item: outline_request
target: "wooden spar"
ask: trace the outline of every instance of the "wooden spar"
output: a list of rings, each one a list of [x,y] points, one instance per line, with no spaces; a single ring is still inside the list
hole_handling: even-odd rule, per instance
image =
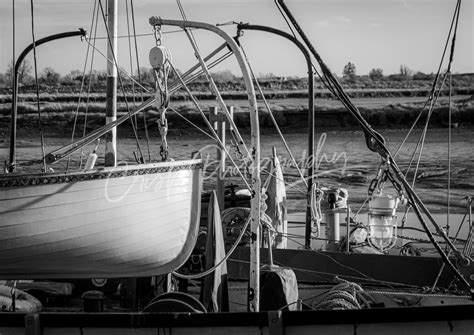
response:
[[[108,16],[107,28],[109,37],[108,40],[107,58],[115,61],[113,62],[107,62],[107,71],[106,92],[107,96],[106,101],[106,124],[108,124],[115,121],[117,117],[116,115],[117,91],[117,69],[116,65],[117,47],[117,16],[118,8],[117,0],[107,0]],[[116,166],[117,157],[116,156],[116,127],[114,127],[106,134],[105,153],[105,166]]]
[[[16,152],[16,141],[18,97],[18,90],[19,82],[18,73],[21,65],[24,59],[27,55],[33,48],[33,43],[25,48],[19,56],[14,65],[13,80],[12,104],[11,117],[10,149],[10,153],[8,169],[9,172],[15,172]],[[86,36],[86,31],[81,28],[79,30],[75,31],[61,33],[48,36],[39,40],[35,42],[35,47],[37,47],[48,42],[64,38],[76,36]]]
[[[150,24],[154,26],[161,25],[177,26],[183,28],[195,28],[207,30],[215,33],[224,39],[235,55],[242,72],[247,91],[250,108],[251,134],[251,161],[249,166],[249,170],[251,174],[251,185],[252,189],[251,208],[250,273],[249,292],[249,310],[255,312],[259,311],[260,271],[260,192],[261,188],[260,171],[260,144],[258,112],[255,92],[249,69],[241,50],[233,38],[217,27],[212,25],[200,22],[171,20],[163,19],[156,17],[150,17]]]
[[[308,166],[307,189],[308,194],[307,201],[305,239],[305,249],[311,249],[311,230],[312,222],[311,213],[310,194],[314,180],[314,167],[315,163],[314,142],[315,116],[314,118],[314,74],[311,59],[311,55],[301,42],[293,36],[287,33],[277,29],[265,26],[248,24],[241,24],[236,25],[238,30],[253,30],[269,32],[283,37],[294,43],[300,50],[306,60],[308,72],[308,160],[309,168]]]

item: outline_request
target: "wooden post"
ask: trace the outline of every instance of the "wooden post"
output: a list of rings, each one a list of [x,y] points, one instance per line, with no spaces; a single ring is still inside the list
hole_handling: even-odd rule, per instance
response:
[[[107,64],[107,85],[106,92],[107,96],[106,103],[106,124],[110,123],[116,120],[117,82],[117,69],[115,65],[115,61],[109,61]],[[116,60],[117,50],[117,12],[118,8],[117,0],[107,0],[108,16],[108,20],[107,27],[110,40],[108,44],[107,56],[109,60]],[[105,153],[105,166],[116,166],[117,159],[116,154],[116,126],[110,132],[106,134]]]

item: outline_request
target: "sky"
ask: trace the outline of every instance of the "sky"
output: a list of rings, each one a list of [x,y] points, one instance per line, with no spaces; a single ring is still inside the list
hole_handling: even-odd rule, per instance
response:
[[[413,70],[428,73],[437,71],[457,0],[285,0],[288,6],[325,62],[334,73],[340,75],[345,64],[352,61],[356,66],[357,74],[364,75],[374,68],[381,68],[385,74],[398,73],[402,64]],[[288,28],[273,0],[181,0],[188,20],[215,24],[235,21],[269,26],[288,32]],[[295,46],[280,37],[263,32],[246,31],[241,42],[255,73],[288,76],[305,76],[307,68],[304,58]],[[89,32],[95,0],[34,0],[34,22],[36,39],[60,32],[75,30],[82,26]],[[82,71],[88,45],[77,38],[70,38],[43,45],[37,49],[37,62],[39,71],[50,66],[63,75],[75,69]],[[474,73],[474,0],[463,0],[461,8],[455,54],[452,69],[454,73]],[[149,34],[153,31],[147,21],[151,15],[169,19],[182,19],[175,0],[133,0],[137,34]],[[12,0],[0,0],[0,72],[4,72],[13,56]],[[162,44],[171,50],[174,65],[183,71],[195,64],[196,60],[185,34],[181,32],[164,34]],[[21,50],[32,42],[30,0],[14,0],[16,15],[16,58]],[[212,33],[203,31],[195,31],[195,37],[204,56],[223,42]],[[156,44],[153,35],[138,37],[139,66],[149,67],[148,52]],[[130,71],[130,51],[128,38],[120,38],[118,48],[119,65]],[[126,0],[119,0],[118,35],[127,35]],[[231,70],[235,75],[240,75],[236,61],[230,59],[212,71]],[[94,64],[96,70],[106,69],[106,60],[96,53]],[[97,37],[106,37],[102,17],[99,17]],[[236,26],[231,24],[220,27],[232,36],[236,35]],[[106,40],[97,40],[97,47],[105,53]],[[163,27],[163,31],[176,31],[176,27]],[[132,67],[136,68],[136,62],[133,56]],[[27,59],[33,64],[31,56]]]

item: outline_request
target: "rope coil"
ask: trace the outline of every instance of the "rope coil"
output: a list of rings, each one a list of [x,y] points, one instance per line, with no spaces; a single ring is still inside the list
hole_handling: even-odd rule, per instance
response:
[[[340,282],[340,283],[331,288],[327,293],[323,295],[322,299],[317,303],[313,305],[313,309],[320,310],[338,310],[357,309],[361,309],[363,304],[367,307],[371,306],[370,305],[366,298],[362,296],[363,291],[362,287],[355,283],[344,280],[336,277],[336,280]]]

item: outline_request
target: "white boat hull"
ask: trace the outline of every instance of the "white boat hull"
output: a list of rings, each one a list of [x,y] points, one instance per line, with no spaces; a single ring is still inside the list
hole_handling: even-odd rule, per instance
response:
[[[202,183],[201,164],[199,160],[170,162],[104,169],[97,171],[72,174],[8,175],[0,177],[0,278],[8,279],[71,278],[97,278],[130,277],[157,275],[170,272],[184,263],[193,249],[196,240],[200,214],[200,198]]]

